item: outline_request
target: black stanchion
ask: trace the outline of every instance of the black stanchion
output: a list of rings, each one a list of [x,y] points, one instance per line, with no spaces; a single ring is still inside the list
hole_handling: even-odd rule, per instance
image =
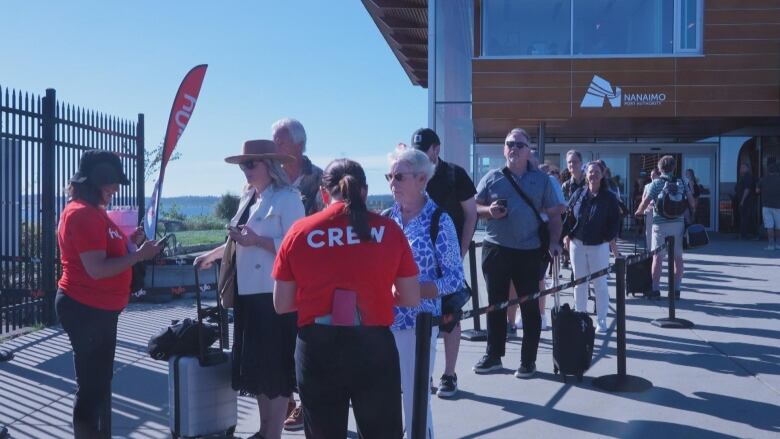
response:
[[[617,346],[617,374],[607,375],[599,377],[593,380],[593,385],[603,390],[613,392],[643,392],[653,387],[652,383],[645,379],[635,376],[627,375],[626,358],[626,325],[625,302],[626,276],[626,259],[622,256],[615,259],[616,287],[616,302],[617,338],[616,342]]]
[[[653,325],[664,328],[690,328],[694,326],[693,322],[683,319],[676,318],[676,307],[675,303],[676,297],[675,264],[674,265],[675,251],[675,237],[670,236],[666,238],[667,252],[668,290],[669,312],[668,318],[661,318],[650,321]]]
[[[476,245],[474,241],[471,241],[468,252],[469,256],[470,277],[471,283],[472,295],[471,299],[472,303],[472,309],[476,310],[479,309],[479,297],[476,252]],[[480,314],[476,314],[472,317],[473,321],[473,329],[467,330],[461,332],[461,339],[472,341],[487,341],[487,332],[481,329]]]
[[[421,312],[417,314],[415,332],[416,337],[415,352],[414,377],[414,388],[411,439],[426,439],[428,399],[430,394],[429,384],[430,376],[429,372],[430,364],[430,347],[432,331],[432,315],[428,312]]]

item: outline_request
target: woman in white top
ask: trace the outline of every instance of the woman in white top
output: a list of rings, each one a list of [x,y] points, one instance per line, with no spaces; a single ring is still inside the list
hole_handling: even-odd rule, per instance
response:
[[[271,273],[276,253],[285,234],[293,223],[304,216],[304,209],[299,192],[291,186],[281,164],[291,162],[293,158],[279,153],[276,144],[269,140],[252,140],[244,143],[243,154],[227,157],[226,162],[239,165],[247,181],[237,212],[231,221],[229,236],[236,241],[236,285],[232,377],[233,387],[240,392],[257,398],[260,414],[260,432],[250,437],[280,438],[287,409],[287,402],[295,384],[294,354],[296,338],[296,317],[294,313],[278,315],[275,311],[272,298],[273,284]],[[196,258],[195,264],[207,268],[224,254],[224,245]]]

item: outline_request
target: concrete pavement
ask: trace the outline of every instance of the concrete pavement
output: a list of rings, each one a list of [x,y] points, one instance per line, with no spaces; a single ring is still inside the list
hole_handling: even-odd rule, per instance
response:
[[[780,251],[763,251],[763,242],[745,242],[715,236],[711,245],[685,254],[687,272],[677,315],[696,324],[692,329],[662,329],[650,324],[651,319],[667,316],[667,302],[627,298],[627,335],[628,373],[652,381],[653,388],[642,393],[608,393],[593,387],[591,379],[616,372],[614,284],[611,280],[610,332],[598,336],[593,365],[581,384],[572,379],[565,385],[552,371],[550,331],[543,332],[537,365],[539,372],[532,380],[518,380],[512,375],[519,362],[520,339],[510,340],[504,360],[505,371],[478,377],[470,369],[484,352],[484,343],[463,342],[457,368],[460,391],[455,400],[432,399],[436,435],[441,438],[590,437],[717,437],[778,437],[780,433]],[[16,338],[1,345],[15,352],[13,361],[0,364],[0,426],[7,425],[13,438],[71,438],[70,416],[74,387],[72,360],[67,336],[56,326]],[[113,421],[115,437],[144,438],[168,437],[167,363],[152,360],[144,353],[148,338],[172,319],[194,315],[194,300],[185,298],[163,305],[133,304],[121,316],[114,377]],[[259,419],[255,402],[247,398],[240,398],[238,436],[243,438],[257,431]],[[443,346],[440,339],[434,372],[435,382],[443,369]],[[303,437],[303,433],[288,433],[284,437]],[[562,298],[572,303],[570,290]],[[483,284],[480,288],[483,305],[485,293]],[[624,253],[632,248],[622,245]]]

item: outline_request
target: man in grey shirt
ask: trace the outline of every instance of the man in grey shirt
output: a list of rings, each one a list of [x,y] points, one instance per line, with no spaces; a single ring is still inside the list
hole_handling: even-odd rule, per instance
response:
[[[516,127],[506,137],[503,150],[506,161],[506,168],[490,170],[478,183],[476,197],[478,215],[486,220],[486,235],[483,243],[482,258],[482,267],[486,282],[489,304],[496,304],[507,300],[510,283],[514,284],[519,298],[539,291],[539,271],[540,261],[548,249],[542,249],[539,234],[540,221],[536,212],[549,214],[549,230],[550,254],[560,254],[559,238],[561,230],[561,220],[556,196],[549,177],[530,164],[531,153],[529,136],[525,130]],[[541,330],[541,316],[537,300],[528,300],[520,306],[523,323],[523,335],[520,366],[514,375],[519,378],[530,378],[536,371],[535,363]],[[477,373],[486,373],[503,368],[501,360],[505,353],[506,335],[506,308],[487,314],[488,337],[486,354],[472,369]],[[512,178],[533,205],[527,203],[507,178]]]

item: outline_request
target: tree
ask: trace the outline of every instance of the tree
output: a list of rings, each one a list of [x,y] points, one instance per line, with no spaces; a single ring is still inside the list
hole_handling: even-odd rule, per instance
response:
[[[154,148],[145,150],[144,156],[145,170],[145,180],[149,180],[150,178],[158,173],[162,158],[163,147],[164,143],[160,142],[158,146]],[[169,162],[179,159],[181,156],[180,152],[174,151],[169,160]]]
[[[239,205],[239,197],[235,195],[228,193],[224,193],[220,198],[218,202],[215,207],[215,215],[219,218],[228,220],[232,218],[235,213],[238,209]]]

